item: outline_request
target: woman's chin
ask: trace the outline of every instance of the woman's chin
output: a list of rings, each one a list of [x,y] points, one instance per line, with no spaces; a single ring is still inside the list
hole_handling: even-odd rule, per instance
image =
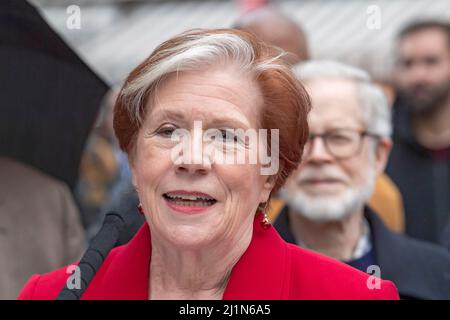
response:
[[[161,230],[161,235],[164,235],[170,243],[184,249],[206,247],[216,240],[220,232],[221,226],[225,226],[224,215],[224,209],[221,201],[203,210],[199,210],[192,212],[186,208],[175,208],[163,198],[158,215],[160,216],[159,225],[154,227]]]
[[[170,242],[177,248],[185,250],[196,250],[210,246],[215,240],[216,236],[212,234],[206,230],[197,231],[187,228],[183,227],[173,231],[169,236],[170,238]]]

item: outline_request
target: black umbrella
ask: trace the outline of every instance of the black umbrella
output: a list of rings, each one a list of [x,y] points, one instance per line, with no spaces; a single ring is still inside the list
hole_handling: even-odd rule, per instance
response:
[[[86,139],[93,125],[102,99],[108,87],[67,45],[48,25],[33,6],[23,0],[0,0],[0,155],[5,155],[29,164],[51,175],[64,181],[73,189],[77,176],[79,163]]]

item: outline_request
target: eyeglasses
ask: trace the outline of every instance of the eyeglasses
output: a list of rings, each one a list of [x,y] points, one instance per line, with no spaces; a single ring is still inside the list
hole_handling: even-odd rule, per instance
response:
[[[354,156],[360,153],[364,136],[368,136],[376,139],[380,139],[380,136],[363,130],[353,129],[334,129],[321,134],[310,134],[307,142],[305,145],[305,155],[310,153],[315,139],[320,137],[323,141],[326,149],[328,153],[337,159],[346,159]]]

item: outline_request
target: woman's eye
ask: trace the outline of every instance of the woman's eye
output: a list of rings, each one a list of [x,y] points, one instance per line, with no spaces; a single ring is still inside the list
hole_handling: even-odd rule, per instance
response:
[[[232,131],[223,129],[224,130],[220,130],[222,137],[222,141],[225,142],[238,142],[239,140],[238,138]]]
[[[174,127],[169,127],[165,126],[167,127],[163,127],[157,130],[157,134],[164,137],[171,137],[176,128]]]

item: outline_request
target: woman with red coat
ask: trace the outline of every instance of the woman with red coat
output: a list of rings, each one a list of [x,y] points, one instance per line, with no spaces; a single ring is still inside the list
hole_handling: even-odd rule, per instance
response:
[[[289,174],[298,166],[308,134],[307,116],[310,106],[308,95],[282,59],[282,53],[242,31],[222,29],[189,31],[165,42],[128,76],[115,103],[114,128],[122,149],[128,154],[133,184],[140,198],[139,210],[144,214],[147,221],[129,243],[111,250],[81,299],[399,299],[393,283],[374,278],[334,260],[284,242],[267,220],[265,211],[270,198],[284,183]],[[19,299],[55,299],[70,275],[64,268],[47,274],[32,276],[20,294]]]

